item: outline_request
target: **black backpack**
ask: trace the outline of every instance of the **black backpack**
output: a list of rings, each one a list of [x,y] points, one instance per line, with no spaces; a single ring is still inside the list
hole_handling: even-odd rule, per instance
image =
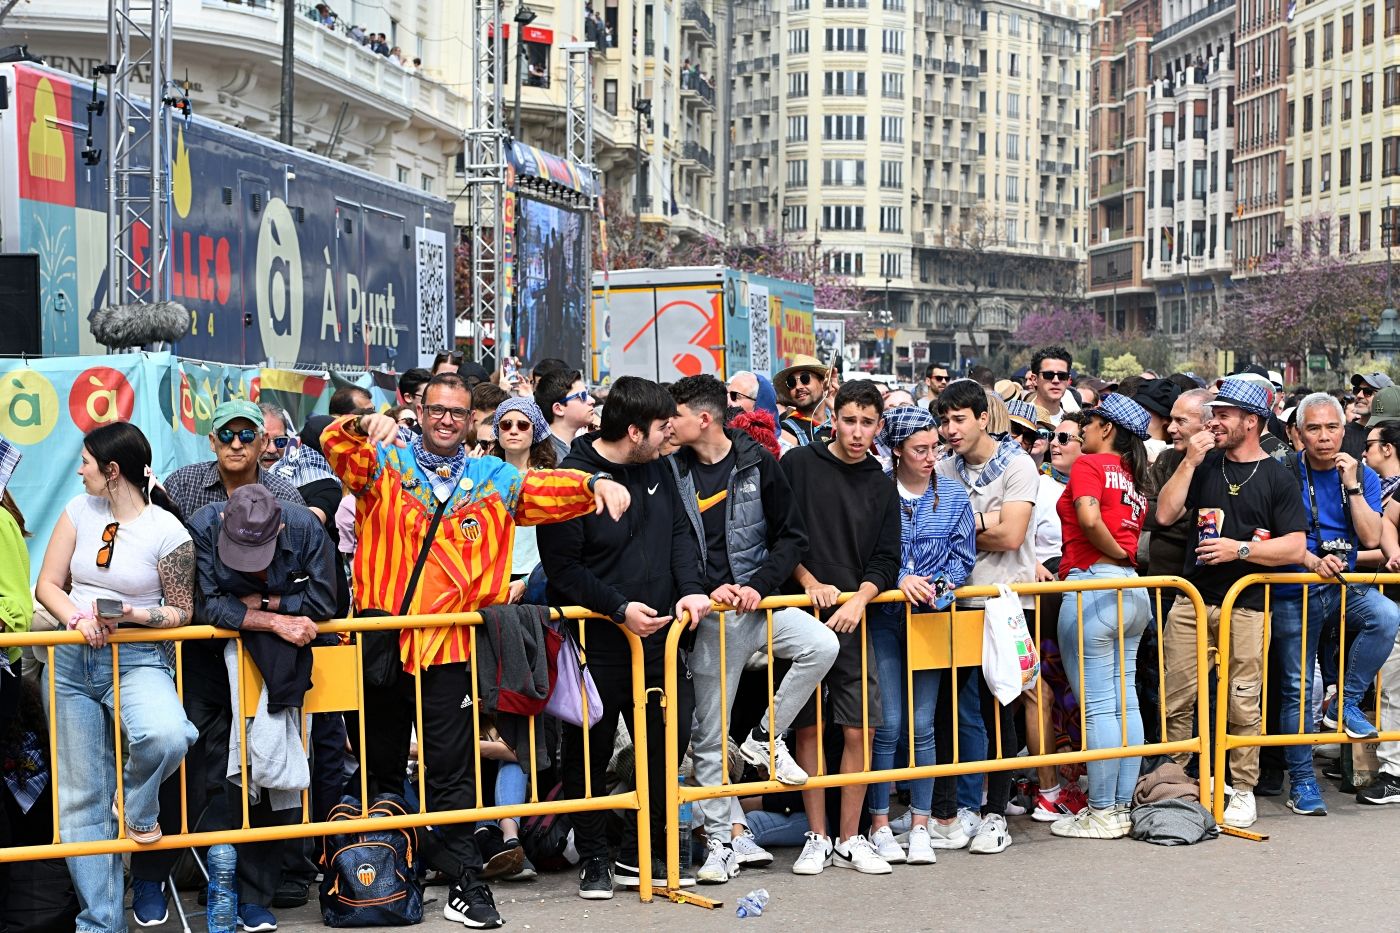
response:
[[[530,815],[521,821],[520,841],[526,856],[539,871],[565,871],[577,863],[577,858],[570,860],[567,853],[572,832],[572,822],[567,814]],[[545,801],[553,801],[562,793],[562,784],[556,784],[545,797]]]
[[[324,837],[320,862],[323,874],[319,895],[325,925],[332,927],[375,927],[419,924],[423,917],[423,890],[413,866],[417,847],[417,829],[406,828],[330,834]],[[408,811],[402,797],[392,794],[382,794],[374,798],[368,812],[370,819],[406,815]],[[358,799],[347,796],[330,811],[330,822],[357,819],[362,815]]]

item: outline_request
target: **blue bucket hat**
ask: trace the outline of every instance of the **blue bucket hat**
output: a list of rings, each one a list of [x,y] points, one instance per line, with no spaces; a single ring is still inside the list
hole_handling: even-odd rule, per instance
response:
[[[1269,416],[1270,392],[1262,386],[1250,379],[1231,376],[1222,383],[1216,398],[1204,404],[1210,408],[1234,407],[1251,414],[1263,417]]]
[[[1118,393],[1107,393],[1102,396],[1098,406],[1088,410],[1085,414],[1098,416],[1144,440],[1149,440],[1150,415],[1147,410],[1128,397]]]

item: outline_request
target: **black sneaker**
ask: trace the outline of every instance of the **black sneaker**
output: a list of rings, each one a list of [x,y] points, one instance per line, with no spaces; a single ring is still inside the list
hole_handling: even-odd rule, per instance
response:
[[[618,861],[614,865],[614,876],[616,884],[623,887],[636,888],[640,886],[640,876],[637,866]],[[666,882],[666,868],[664,859],[658,857],[652,859],[652,881],[654,886],[664,886]],[[682,866],[680,870],[680,888],[693,887],[697,884],[693,867]]]
[[[490,880],[515,875],[520,869],[525,854],[517,841],[513,846],[506,843],[500,830],[496,826],[492,825],[476,832],[476,840],[484,866],[480,874],[481,880]]]
[[[490,889],[484,882],[477,880],[458,882],[451,888],[444,909],[444,917],[448,920],[463,923],[466,927],[476,929],[488,929],[501,927],[503,922],[496,908]]]
[[[292,909],[304,906],[308,903],[309,897],[308,885],[297,881],[283,881],[279,886],[274,895],[271,906],[280,909]]]
[[[579,896],[584,899],[597,900],[612,899],[614,886],[613,872],[606,858],[595,857],[583,860],[579,870]]]
[[[1379,805],[1400,803],[1400,778],[1385,772],[1380,772],[1375,781],[1369,786],[1359,789],[1354,796],[1357,802],[1362,804]]]

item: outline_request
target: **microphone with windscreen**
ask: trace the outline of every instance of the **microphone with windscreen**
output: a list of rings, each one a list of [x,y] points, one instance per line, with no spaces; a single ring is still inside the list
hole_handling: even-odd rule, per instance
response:
[[[161,301],[152,303],[132,303],[109,306],[95,310],[88,316],[93,337],[110,350],[140,347],[158,342],[174,342],[189,333],[190,311],[179,302]]]

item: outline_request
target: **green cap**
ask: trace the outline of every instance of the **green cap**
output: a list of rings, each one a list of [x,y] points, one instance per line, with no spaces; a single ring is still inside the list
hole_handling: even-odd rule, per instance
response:
[[[1380,390],[1372,399],[1370,414],[1366,424],[1369,428],[1384,422],[1400,420],[1400,387],[1393,385]]]
[[[235,419],[245,419],[251,421],[260,431],[265,427],[262,412],[259,406],[247,400],[229,400],[218,405],[214,411],[211,430],[216,431]]]

